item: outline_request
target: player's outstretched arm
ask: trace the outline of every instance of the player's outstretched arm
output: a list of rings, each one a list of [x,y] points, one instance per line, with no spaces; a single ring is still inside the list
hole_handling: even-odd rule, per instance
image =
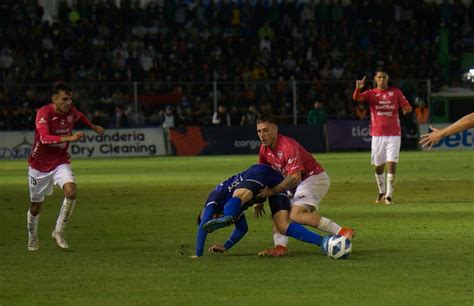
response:
[[[454,123],[447,127],[443,129],[438,129],[431,126],[432,132],[422,135],[419,142],[423,147],[427,147],[430,149],[443,138],[460,132],[474,127],[474,112],[463,117]]]
[[[102,135],[105,131],[105,130],[102,126],[98,125],[94,125],[82,112],[78,111],[79,119],[80,120],[87,126],[93,130],[98,134]]]
[[[365,81],[366,77],[365,75],[361,80],[356,80],[356,84],[355,89],[353,93],[353,100],[355,101],[362,102],[363,100],[363,98],[361,94],[361,91],[365,85]]]
[[[301,171],[297,171],[297,172],[291,174],[285,177],[283,181],[282,181],[277,185],[272,188],[265,187],[257,196],[258,199],[267,198],[273,195],[296,187],[301,181]]]
[[[66,136],[61,136],[61,142],[74,142],[81,139],[85,137],[85,133],[83,132],[77,132],[72,135]]]

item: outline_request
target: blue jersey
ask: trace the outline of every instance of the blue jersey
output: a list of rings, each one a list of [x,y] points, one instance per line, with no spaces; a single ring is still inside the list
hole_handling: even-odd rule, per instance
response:
[[[246,188],[253,192],[254,197],[258,194],[260,190],[267,186],[271,188],[279,184],[284,178],[281,173],[275,170],[268,165],[264,164],[256,164],[246,170],[231,177],[216,186],[214,190],[209,195],[204,208],[199,217],[199,227],[196,239],[196,256],[203,256],[204,245],[207,235],[203,229],[203,225],[215,216],[223,213],[225,204],[232,198],[234,190],[240,188]],[[228,250],[244,236],[247,231],[247,223],[243,211],[256,202],[250,201],[241,208],[240,216],[234,221],[235,229],[224,245],[225,249]],[[285,197],[288,208],[289,206],[289,200]]]
[[[206,202],[205,206],[212,204],[216,205],[216,213],[223,212],[224,206],[231,197],[235,189],[239,188],[244,188],[252,190],[255,197],[260,190],[267,186],[271,188],[279,184],[284,178],[281,173],[275,170],[271,166],[264,164],[255,164],[246,170],[235,175],[224,181],[215,187],[215,189],[210,193]]]

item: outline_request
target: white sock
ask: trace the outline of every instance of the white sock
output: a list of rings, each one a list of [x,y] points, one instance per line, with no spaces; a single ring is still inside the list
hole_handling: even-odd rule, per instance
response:
[[[378,187],[379,193],[379,194],[383,194],[386,193],[385,178],[385,173],[380,174],[375,173],[376,182]]]
[[[317,229],[329,233],[336,235],[343,228],[331,220],[325,217],[321,217],[319,224],[317,225]]]
[[[274,244],[275,246],[280,245],[287,247],[289,238],[286,236],[279,233],[274,233],[273,236]]]
[[[30,210],[28,210],[27,215],[27,224],[28,234],[29,236],[33,235],[37,235],[37,229],[38,225],[39,215],[35,216],[30,213]]]
[[[56,232],[63,232],[67,222],[68,222],[73,211],[73,210],[76,200],[72,200],[65,198],[64,199],[57,221],[55,229]]]
[[[386,197],[392,197],[394,192],[395,186],[395,174],[391,173],[388,173],[387,176],[387,190]]]

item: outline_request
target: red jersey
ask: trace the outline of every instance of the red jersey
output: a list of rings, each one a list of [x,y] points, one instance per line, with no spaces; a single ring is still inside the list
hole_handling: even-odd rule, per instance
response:
[[[285,177],[301,170],[302,181],[303,180],[310,176],[322,173],[324,169],[304,147],[295,140],[281,134],[277,134],[276,144],[274,149],[261,145],[259,153],[259,162],[261,163],[270,165],[277,170],[282,173]]]
[[[62,114],[57,113],[54,109],[54,104],[45,105],[37,111],[35,122],[35,135],[33,147],[28,162],[31,167],[42,172],[50,172],[60,165],[70,163],[70,156],[68,152],[69,142],[61,142],[61,136],[68,136],[72,134],[74,124],[79,120],[83,121],[89,127],[93,128],[92,123],[86,118],[84,114],[72,106],[68,113]]]
[[[359,99],[354,99],[364,102],[368,102],[369,104],[371,119],[371,136],[401,136],[401,131],[398,113],[399,109],[410,105],[409,103],[401,91],[395,87],[389,87],[383,90],[377,88],[368,90],[358,94]],[[354,94],[354,98],[358,90],[357,88]]]

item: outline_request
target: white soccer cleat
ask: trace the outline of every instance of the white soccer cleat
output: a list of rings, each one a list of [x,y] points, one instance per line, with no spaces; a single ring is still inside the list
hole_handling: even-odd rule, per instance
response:
[[[39,245],[38,238],[37,234],[32,234],[34,235],[29,234],[28,237],[28,251],[37,251],[39,249]]]
[[[54,230],[52,233],[52,238],[55,239],[59,247],[63,248],[64,249],[68,249],[68,245],[64,237],[64,232],[58,232]]]

